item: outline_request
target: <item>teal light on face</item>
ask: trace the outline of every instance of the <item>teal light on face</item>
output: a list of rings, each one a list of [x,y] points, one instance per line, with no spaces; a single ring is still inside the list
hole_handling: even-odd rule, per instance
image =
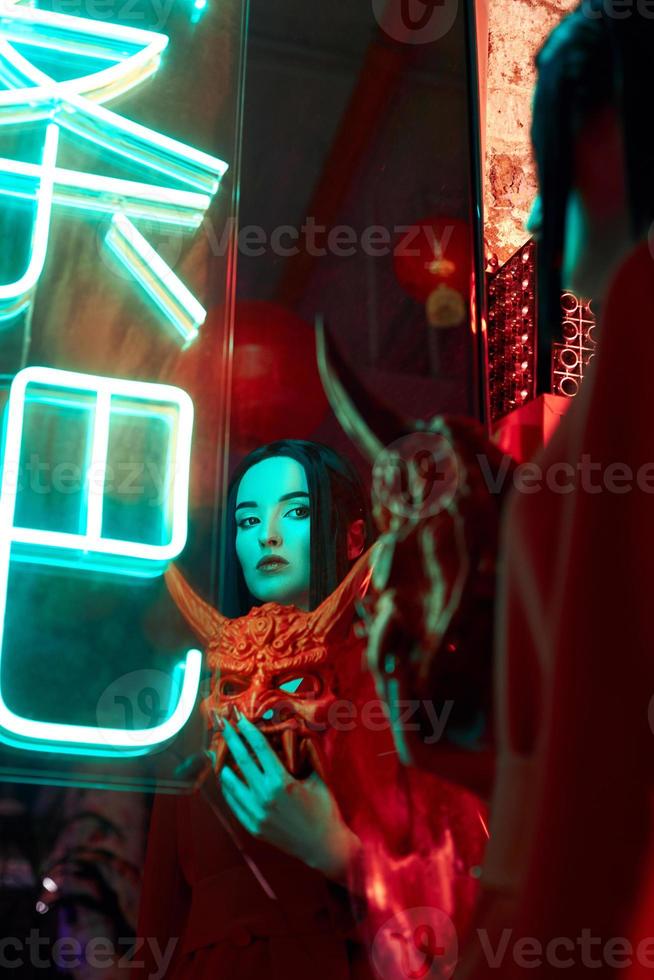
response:
[[[235,547],[247,587],[251,594],[262,602],[274,601],[283,604],[293,604],[308,610],[311,570],[311,527],[307,474],[299,461],[285,456],[271,456],[257,462],[244,473],[239,484],[235,510],[236,528]],[[285,564],[273,571],[259,567],[260,560],[268,556],[280,558]]]
[[[142,287],[182,337],[186,348],[197,337],[199,328],[206,319],[206,311],[193,295],[172,270],[124,215],[115,215],[105,240],[107,247]]]
[[[12,544],[12,559],[67,567],[102,568],[120,574],[150,577],[159,575],[182,550],[186,541],[189,473],[193,412],[192,401],[183,390],[167,385],[100,377],[32,366],[18,373],[12,383],[8,405],[0,503],[0,535],[5,535]],[[42,400],[51,420],[58,393],[68,408],[76,393],[81,412],[89,405],[88,447],[77,531],[63,530],[59,527],[37,527],[16,523],[16,501],[21,492],[18,485],[21,462],[25,455],[24,420],[26,405],[33,409]],[[161,542],[154,543],[134,538],[109,537],[103,530],[110,427],[115,418],[133,403],[150,411],[143,415],[143,426],[156,419],[166,422],[167,437],[165,473],[161,473],[163,498],[157,504],[161,520]],[[130,425],[139,425],[137,418]]]
[[[105,243],[132,274],[187,345],[194,339],[206,315],[202,306],[143,237],[132,222],[146,219],[184,228],[198,228],[228,166],[218,158],[130,120],[100,105],[135,87],[157,70],[168,39],[161,34],[13,5],[0,11],[0,82],[8,89],[0,92],[0,127],[42,119],[48,122],[42,165],[0,158],[0,195],[36,202],[35,231],[30,268],[19,282],[0,290],[0,318],[8,319],[27,307],[43,267],[52,204],[86,212],[109,215],[114,219]],[[174,183],[170,186],[56,168],[57,137],[59,132],[105,151],[146,176],[153,172]],[[13,46],[17,43],[38,61],[39,54],[57,52],[80,65],[79,77],[58,81]],[[110,63],[105,69],[88,71],[99,60]]]

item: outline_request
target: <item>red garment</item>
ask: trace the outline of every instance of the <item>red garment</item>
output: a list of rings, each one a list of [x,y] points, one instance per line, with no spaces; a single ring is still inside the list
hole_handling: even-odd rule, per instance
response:
[[[348,893],[299,861],[252,837],[243,829],[222,800],[216,781],[207,780],[216,795],[212,801],[278,898],[269,899],[211,806],[200,796],[159,796],[155,801],[149,837],[138,930],[146,945],[136,953],[145,966],[135,974],[173,980],[260,980],[292,980],[309,976],[314,980],[370,980],[374,975],[367,958],[378,931],[401,909],[437,908],[453,921],[462,939],[474,902],[478,883],[470,872],[481,862],[486,836],[484,829],[485,809],[478,799],[428,774],[406,769],[400,765],[388,723],[365,721],[374,701],[380,705],[370,675],[361,675],[362,643],[355,640],[341,655],[341,690],[356,692],[349,703],[353,721],[335,722],[320,741],[326,777],[346,820],[362,840],[364,851],[352,877],[362,918],[358,924],[353,917]],[[170,939],[176,939],[174,957],[163,974],[151,947],[154,938],[163,952]],[[375,884],[381,874],[387,885],[382,891]]]
[[[447,963],[455,961],[467,935],[478,894],[478,874],[487,840],[487,807],[478,797],[427,772],[401,765],[388,720],[384,725],[382,706],[370,674],[359,675],[358,683],[351,677],[347,688],[356,691],[356,712],[350,723],[344,719],[340,731],[333,731],[325,742],[325,774],[347,822],[362,843],[361,854],[351,872],[352,891],[364,897],[359,933],[382,980],[401,980],[405,977],[448,977]],[[403,706],[407,731],[413,722],[410,698]],[[425,946],[425,930],[430,930],[431,937]]]
[[[549,444],[535,459],[550,482],[537,492],[514,493],[506,514],[503,541],[505,567],[500,596],[498,651],[498,771],[484,881],[509,898],[510,913],[496,899],[480,925],[491,929],[485,949],[477,942],[478,967],[473,977],[560,978],[562,969],[575,978],[592,970],[593,977],[626,976],[618,946],[605,950],[605,942],[622,938],[638,943],[638,929],[654,936],[654,915],[637,927],[634,921],[638,898],[644,875],[652,824],[650,805],[654,740],[647,713],[654,690],[654,417],[654,265],[645,242],[629,254],[615,277],[599,319],[599,350],[580,392]],[[555,492],[554,483],[565,484],[569,476],[560,464],[581,468],[571,492]],[[497,950],[504,929],[511,929],[503,957],[494,967],[488,961],[488,949]],[[525,956],[514,944],[530,936],[544,947]],[[631,469],[633,489],[626,491],[627,469]],[[589,945],[583,930],[602,940]]]
[[[345,980],[356,975],[348,962],[346,939],[354,925],[344,890],[327,882],[323,875],[246,833],[232,816],[216,788],[214,800],[277,898],[269,898],[244,860],[239,849],[205,799],[197,793],[187,796],[160,795],[155,799],[149,837],[137,935],[146,941],[135,958],[143,961],[143,968],[129,971],[137,976],[165,976],[167,980],[290,980],[309,977],[325,980]],[[163,951],[170,939],[176,940],[174,954],[166,973],[161,973],[151,946],[154,937]]]

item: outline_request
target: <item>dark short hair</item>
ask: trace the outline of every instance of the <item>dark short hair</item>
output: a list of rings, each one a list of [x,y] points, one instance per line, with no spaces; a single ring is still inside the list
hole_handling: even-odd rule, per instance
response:
[[[235,547],[236,529],[235,511],[239,484],[244,474],[255,464],[269,457],[288,457],[300,462],[306,474],[310,501],[311,534],[310,539],[310,607],[314,608],[330,594],[347,573],[352,563],[347,554],[347,537],[349,526],[357,519],[364,520],[364,547],[368,547],[373,538],[369,499],[359,475],[351,462],[329,447],[320,443],[302,440],[290,439],[272,442],[255,449],[240,462],[230,479],[222,524],[224,545],[222,549],[218,607],[224,614],[233,618],[246,614],[252,606],[260,604],[247,588]]]
[[[548,389],[550,345],[561,319],[560,296],[566,208],[573,181],[573,159],[575,140],[580,128],[596,110],[613,103],[621,118],[626,162],[625,182],[634,242],[644,233],[654,217],[654,137],[647,121],[649,113],[651,60],[654,49],[654,25],[651,19],[641,17],[635,8],[626,19],[611,10],[611,0],[582,0],[581,4],[554,28],[536,56],[538,75],[534,98],[531,134],[542,202],[542,226],[538,250],[539,386]]]

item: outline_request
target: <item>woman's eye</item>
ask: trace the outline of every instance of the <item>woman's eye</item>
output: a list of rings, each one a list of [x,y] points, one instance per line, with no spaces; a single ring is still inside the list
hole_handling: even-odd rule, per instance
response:
[[[300,505],[300,506],[292,508],[287,514],[297,514],[296,519],[305,518],[309,516],[310,510],[308,506],[304,505]]]
[[[237,521],[237,528],[248,528],[254,526],[258,519],[255,517],[247,517]]]

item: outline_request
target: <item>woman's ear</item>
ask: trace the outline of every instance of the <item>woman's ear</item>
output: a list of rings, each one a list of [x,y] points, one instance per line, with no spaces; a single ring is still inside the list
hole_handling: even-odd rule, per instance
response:
[[[351,523],[348,530],[347,541],[347,553],[348,559],[352,561],[358,557],[363,553],[365,542],[365,523],[363,519],[357,519]]]

